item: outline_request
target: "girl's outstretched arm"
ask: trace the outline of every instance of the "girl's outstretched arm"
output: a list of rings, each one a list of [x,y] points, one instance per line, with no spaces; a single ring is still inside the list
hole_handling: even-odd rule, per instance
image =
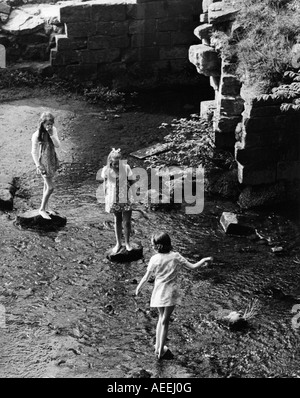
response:
[[[213,261],[213,257],[205,257],[198,261],[198,262],[193,264],[186,260],[184,264],[184,266],[185,266],[190,269],[196,269],[200,267],[206,267],[209,263]]]
[[[138,295],[140,290],[141,290],[148,280],[151,274],[151,273],[152,272],[147,270],[145,274],[142,278],[136,289],[136,295]]]

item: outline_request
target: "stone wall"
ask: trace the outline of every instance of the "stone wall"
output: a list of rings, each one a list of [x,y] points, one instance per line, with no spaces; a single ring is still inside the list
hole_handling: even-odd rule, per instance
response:
[[[31,4],[18,7],[13,7],[7,2],[5,3],[0,1],[0,44],[4,46],[6,50],[7,65],[9,66],[17,63],[36,62],[49,62],[50,56],[50,49],[55,44],[54,40],[54,36],[59,33],[63,32],[64,25],[59,22],[57,16],[60,7],[53,4]]]
[[[230,1],[226,1],[202,0],[203,13],[199,16],[201,24],[195,28],[194,33],[197,38],[201,41],[201,44],[192,45],[189,49],[189,59],[196,67],[198,73],[203,74],[210,77],[211,86],[215,89],[215,99],[212,101],[201,103],[201,115],[207,115],[208,109],[213,115],[213,120],[215,136],[215,142],[218,148],[223,148],[233,151],[235,140],[235,129],[238,123],[241,121],[244,101],[240,96],[241,83],[236,76],[232,73],[234,61],[226,58],[218,48],[218,43],[214,43],[211,38],[212,32],[217,31],[228,32],[231,28],[238,10],[234,7]]]
[[[193,31],[198,24],[202,9],[200,0],[111,0],[88,1],[80,4],[61,6],[59,21],[65,25],[65,34],[56,36],[56,47],[51,50],[51,64],[59,74],[70,76],[78,76],[82,79],[100,77],[106,74],[115,75],[130,73],[145,73],[154,74],[158,71],[164,70],[170,73],[183,70],[190,66],[188,55],[189,46],[197,41],[194,35]]]
[[[194,29],[195,36],[199,38],[201,44],[192,45],[189,50],[189,61],[195,65],[198,72],[210,77],[211,86],[215,89],[215,97],[213,101],[205,101],[200,105],[202,117],[213,119],[216,146],[221,149],[226,149],[234,153],[237,165],[237,178],[242,187],[246,187],[240,197],[240,204],[245,207],[251,207],[253,203],[259,205],[274,201],[280,201],[294,199],[299,194],[300,178],[300,105],[300,73],[295,81],[274,89],[272,94],[259,95],[253,91],[252,87],[247,86],[247,82],[240,82],[234,73],[234,59],[229,59],[222,52],[222,44],[215,39],[212,33],[217,31],[230,35],[235,27],[234,23],[238,10],[238,2],[231,0],[218,1],[210,0],[202,0],[203,12],[200,16],[200,25]],[[299,58],[299,50],[293,49],[297,53]]]
[[[245,98],[245,109],[242,114],[242,122],[236,132],[235,155],[238,166],[238,177],[240,182],[247,185],[255,185],[275,183],[282,180],[289,181],[300,180],[300,112],[298,108],[293,105],[293,98],[285,98],[279,97],[275,94],[263,95],[252,98]],[[284,107],[289,104],[291,107]]]

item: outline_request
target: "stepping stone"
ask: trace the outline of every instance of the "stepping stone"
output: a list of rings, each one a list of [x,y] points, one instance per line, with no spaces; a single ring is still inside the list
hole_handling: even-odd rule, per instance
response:
[[[133,247],[131,251],[127,251],[125,247],[123,245],[121,248],[117,253],[113,253],[111,248],[107,253],[106,256],[110,261],[114,262],[118,262],[122,263],[123,262],[127,262],[136,261],[142,258],[143,258],[143,247],[139,245],[136,245],[132,244],[132,248]]]
[[[153,155],[165,152],[169,150],[173,147],[173,144],[171,143],[162,143],[164,144],[159,143],[152,146],[141,149],[135,152],[130,153],[131,156],[140,159],[145,159],[146,157],[153,156]]]
[[[12,210],[13,208],[13,195],[6,189],[4,189],[0,187],[0,210]]]
[[[12,210],[13,208],[13,201],[15,193],[16,192],[18,188],[17,183],[17,179],[12,177],[9,177],[4,175],[0,175],[0,210]]]
[[[22,226],[20,227],[48,231],[54,231],[65,226],[68,219],[57,214],[55,215],[50,215],[51,219],[45,219],[40,215],[38,210],[30,210],[16,217],[16,224]]]
[[[252,235],[256,234],[255,229],[252,227],[246,225],[240,224],[242,223],[238,220],[238,216],[234,213],[230,212],[223,212],[220,219],[220,223],[222,226],[226,234],[239,235],[245,236]]]

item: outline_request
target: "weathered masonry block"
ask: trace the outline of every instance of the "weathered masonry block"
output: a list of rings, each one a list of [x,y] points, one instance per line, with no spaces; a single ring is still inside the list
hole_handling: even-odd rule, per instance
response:
[[[189,60],[196,68],[199,73],[210,77],[210,83],[215,92],[215,100],[201,103],[200,108],[201,116],[213,122],[215,144],[217,148],[229,150],[234,154],[238,170],[238,181],[246,187],[247,191],[241,202],[246,206],[246,202],[251,200],[250,192],[259,192],[264,197],[263,190],[282,194],[282,189],[288,190],[282,197],[292,197],[291,188],[300,184],[300,112],[299,105],[300,97],[276,95],[276,87],[271,94],[256,96],[248,86],[246,81],[242,84],[234,73],[235,68],[234,60],[230,59],[222,53],[222,46],[214,32],[221,32],[229,35],[234,29],[234,22],[238,12],[239,2],[232,0],[203,0],[200,18],[200,23],[194,30],[194,35],[202,42],[189,47]],[[299,70],[300,66],[299,60],[300,44],[296,44],[291,51],[292,67]],[[297,78],[291,85],[294,91],[299,84]],[[284,92],[288,85],[284,85]],[[278,185],[282,188],[278,191]]]
[[[255,98],[251,101],[245,104],[245,108],[238,140],[235,145],[235,154],[238,165],[238,175],[240,183],[252,185],[268,184],[283,180],[290,181],[299,180],[300,176],[299,168],[300,156],[300,112],[286,112],[282,111],[282,99],[270,96],[265,99],[261,98]]]
[[[157,71],[165,69],[168,73],[177,72],[189,66],[188,55],[189,46],[197,41],[193,33],[198,23],[203,8],[200,0],[108,0],[106,1],[92,1],[60,7],[60,21],[65,27],[65,34],[56,37],[56,47],[51,50],[51,63],[58,74],[66,75],[67,67],[72,66],[71,70],[84,78],[83,70],[88,65],[96,66],[96,76],[101,77],[103,72],[113,71],[114,74],[127,72],[140,68],[142,71],[147,63],[147,70]],[[87,74],[86,79],[91,78]]]
[[[240,95],[241,84],[233,74],[228,72],[231,68],[230,60],[224,58],[216,46],[211,39],[211,34],[219,29],[231,31],[230,30],[238,10],[230,1],[221,1],[205,0],[201,3],[203,12],[200,16],[200,20],[201,24],[194,29],[194,34],[201,42],[201,44],[190,46],[189,53],[189,61],[196,66],[198,73],[211,77],[211,85],[215,91],[215,104],[214,117],[215,143],[220,148],[233,151],[235,140],[235,129],[237,125],[241,120],[241,114],[244,109],[244,101]]]

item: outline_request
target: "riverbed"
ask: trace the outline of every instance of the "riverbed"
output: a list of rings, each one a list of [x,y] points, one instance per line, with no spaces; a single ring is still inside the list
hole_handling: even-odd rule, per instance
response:
[[[168,378],[226,378],[299,377],[299,330],[300,288],[299,209],[255,209],[242,212],[264,238],[227,235],[219,223],[223,211],[241,212],[236,203],[205,197],[203,213],[189,216],[182,209],[152,211],[144,208],[133,213],[133,242],[143,246],[144,258],[130,263],[111,263],[106,257],[106,251],[114,245],[113,218],[104,212],[104,205],[98,201],[96,193],[99,186],[96,175],[111,147],[121,147],[133,166],[136,160],[128,155],[134,151],[162,141],[164,131],[158,127],[190,112],[197,112],[198,104],[179,101],[174,109],[166,92],[164,101],[147,102],[126,111],[116,108],[102,108],[90,104],[77,97],[51,94],[37,95],[1,103],[0,113],[1,129],[0,163],[2,173],[19,178],[20,189],[16,193],[13,211],[0,212],[0,304],[6,320],[1,324],[0,345],[0,377],[77,378],[151,377]],[[171,360],[157,361],[153,349],[157,314],[149,305],[153,281],[149,282],[140,296],[135,298],[134,291],[153,253],[150,243],[150,234],[161,230],[169,231],[175,249],[192,261],[208,256],[214,256],[214,263],[206,269],[182,272],[180,284],[184,294],[184,304],[175,309],[170,324],[168,345],[174,356]],[[50,110],[54,115],[62,146],[58,154],[62,165],[55,180],[56,188],[51,201],[52,207],[68,219],[66,226],[58,231],[45,232],[22,229],[16,223],[16,216],[39,206],[42,192],[42,180],[36,175],[31,156],[31,135],[36,130],[39,116],[43,110]],[[254,299],[258,305],[257,313],[241,327],[235,327],[224,320],[229,311],[244,311]]]

